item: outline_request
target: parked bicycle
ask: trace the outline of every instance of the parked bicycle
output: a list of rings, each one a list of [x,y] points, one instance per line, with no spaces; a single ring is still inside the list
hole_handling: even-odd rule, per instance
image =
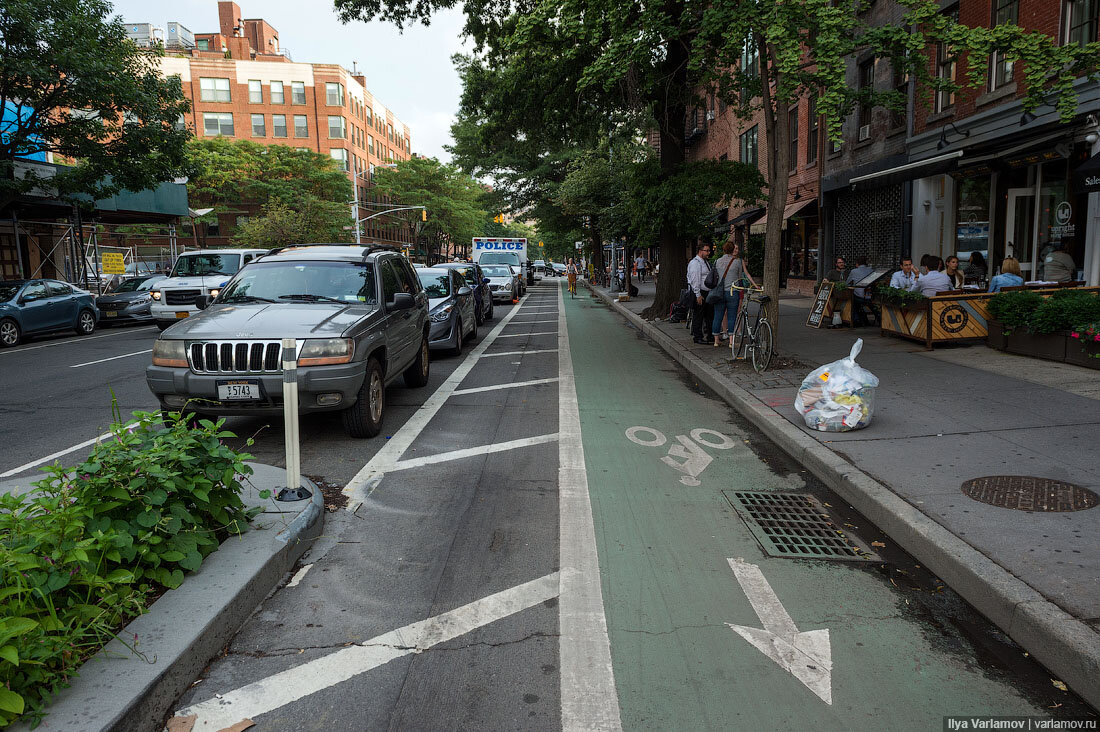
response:
[[[767,317],[766,306],[771,298],[763,293],[763,288],[755,287],[740,287],[732,284],[731,292],[736,289],[742,292],[742,305],[737,316],[731,342],[732,355],[736,359],[750,358],[755,372],[761,373],[767,369],[773,356],[774,343],[772,327]],[[758,306],[755,318],[749,314],[749,306],[754,303]]]

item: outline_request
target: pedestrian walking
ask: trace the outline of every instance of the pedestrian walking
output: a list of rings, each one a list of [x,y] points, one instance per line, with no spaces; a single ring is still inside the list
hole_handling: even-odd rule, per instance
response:
[[[705,301],[709,290],[704,284],[712,266],[708,262],[711,251],[710,243],[699,241],[697,248],[696,256],[688,263],[687,274],[688,287],[692,290],[694,297],[692,311],[692,328],[693,344],[710,344],[710,326],[712,317],[711,308]]]
[[[646,261],[643,256],[639,255],[635,261],[636,272],[640,282],[645,283],[646,281]]]

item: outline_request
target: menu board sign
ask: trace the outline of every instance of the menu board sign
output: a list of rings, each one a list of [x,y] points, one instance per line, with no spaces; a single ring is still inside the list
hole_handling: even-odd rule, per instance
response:
[[[833,283],[829,281],[823,281],[818,292],[806,321],[806,325],[813,328],[821,328],[825,320],[825,313],[830,297],[832,293]]]

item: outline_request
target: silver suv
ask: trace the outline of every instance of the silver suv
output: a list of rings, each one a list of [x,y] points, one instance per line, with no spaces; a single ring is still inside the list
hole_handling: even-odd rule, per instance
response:
[[[373,437],[380,431],[384,414],[386,385],[403,375],[406,386],[417,387],[427,384],[429,372],[428,298],[407,259],[390,248],[338,245],[300,245],[273,251],[242,268],[215,297],[198,296],[199,313],[176,323],[162,333],[154,344],[152,365],[147,368],[147,384],[165,409],[193,411],[205,415],[281,415],[282,408],[281,338],[297,338],[297,374],[300,412],[341,411],[345,429],[352,437]]]

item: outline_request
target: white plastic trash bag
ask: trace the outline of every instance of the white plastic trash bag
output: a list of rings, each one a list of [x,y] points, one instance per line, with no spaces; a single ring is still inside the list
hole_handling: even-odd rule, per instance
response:
[[[863,339],[857,339],[848,357],[820,367],[809,374],[802,382],[795,400],[795,407],[803,417],[807,426],[820,431],[840,432],[863,428],[870,424],[873,415],[875,390],[879,383],[877,377],[857,364],[855,360],[862,348]]]

